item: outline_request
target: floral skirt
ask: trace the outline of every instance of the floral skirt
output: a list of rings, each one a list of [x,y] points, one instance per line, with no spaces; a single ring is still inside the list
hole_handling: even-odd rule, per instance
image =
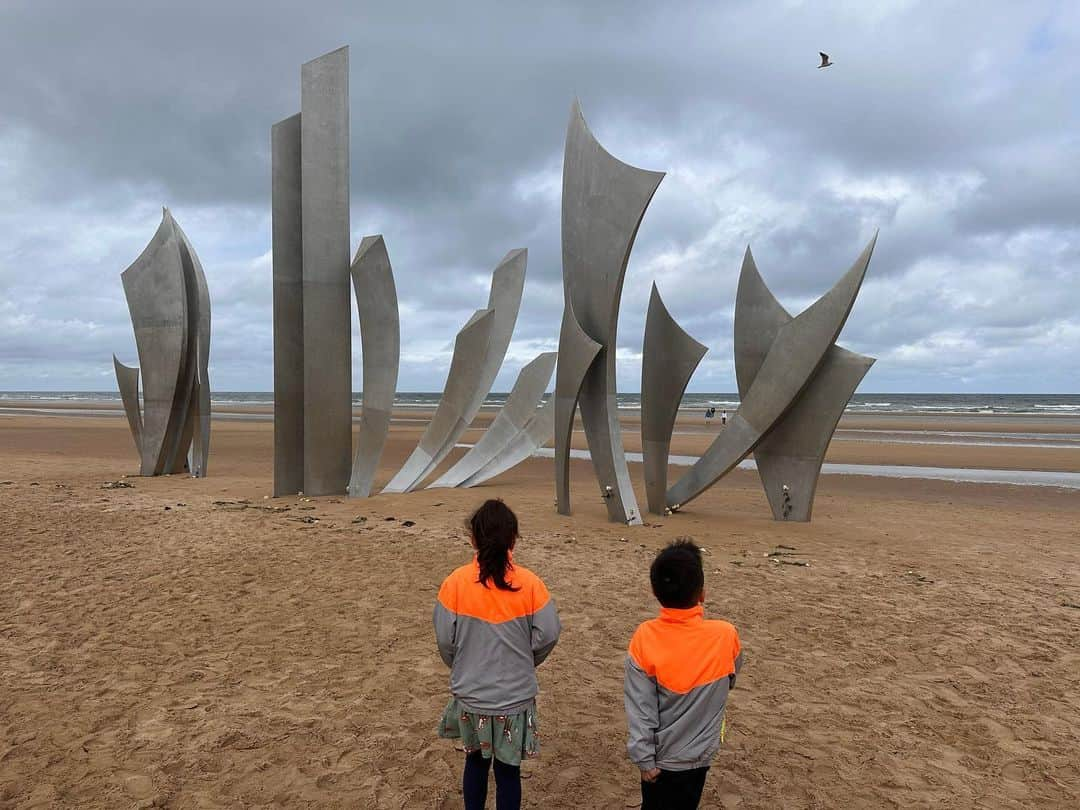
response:
[[[519,766],[523,758],[533,758],[539,755],[539,735],[535,700],[518,713],[506,715],[483,715],[466,710],[452,697],[443,714],[439,729],[438,736],[447,739],[461,739],[465,753],[480,751],[485,759],[494,757],[507,765]]]

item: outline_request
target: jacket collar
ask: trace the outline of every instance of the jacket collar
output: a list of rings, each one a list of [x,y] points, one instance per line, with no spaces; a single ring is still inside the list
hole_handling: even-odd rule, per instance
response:
[[[690,623],[703,620],[704,612],[703,605],[699,604],[693,607],[684,609],[661,607],[659,617],[661,621],[673,623]]]

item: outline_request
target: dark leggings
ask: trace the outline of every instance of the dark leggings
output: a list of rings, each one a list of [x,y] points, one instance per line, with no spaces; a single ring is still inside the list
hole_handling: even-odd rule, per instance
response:
[[[481,752],[475,751],[466,756],[463,778],[463,789],[465,810],[484,810],[487,795],[488,781],[488,772],[493,761],[496,786],[496,810],[520,810],[521,800],[520,767],[509,765],[497,760],[493,755],[490,759],[484,758]]]
[[[642,781],[641,785],[642,799],[641,810],[695,810],[699,805],[709,767],[703,767],[686,771],[670,771],[662,770],[655,782],[650,783]]]

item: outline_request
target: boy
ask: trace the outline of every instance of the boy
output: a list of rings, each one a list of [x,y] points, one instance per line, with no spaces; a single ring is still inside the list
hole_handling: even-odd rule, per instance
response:
[[[661,605],[659,617],[641,624],[632,637],[625,664],[624,698],[629,730],[628,754],[641,771],[642,810],[693,810],[698,807],[709,765],[723,738],[725,702],[743,661],[736,629],[725,621],[703,619],[704,581],[701,550],[690,540],[676,540],[659,552],[650,569],[651,589]]]

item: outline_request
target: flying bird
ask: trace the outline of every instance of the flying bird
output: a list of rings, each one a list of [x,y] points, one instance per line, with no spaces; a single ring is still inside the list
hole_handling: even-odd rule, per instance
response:
[[[823,52],[819,52],[821,59],[821,63],[818,67],[819,69],[828,67],[833,65],[829,58],[829,55]]]

